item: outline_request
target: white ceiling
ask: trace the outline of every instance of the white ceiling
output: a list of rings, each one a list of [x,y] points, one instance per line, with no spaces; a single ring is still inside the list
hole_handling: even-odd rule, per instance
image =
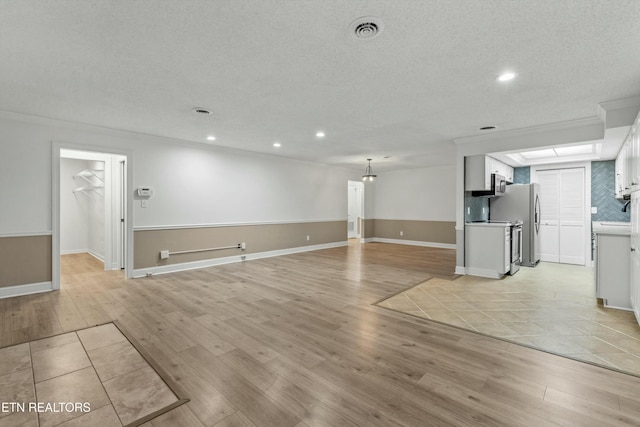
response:
[[[0,5],[0,110],[48,117],[204,143],[207,135],[216,135],[215,145],[365,169],[367,156],[373,158],[374,171],[454,163],[452,139],[480,134],[479,127],[491,125],[505,131],[596,116],[597,103],[640,95],[640,0],[581,0],[349,1],[339,0],[293,1],[271,0],[142,0],[134,1],[89,0],[1,0]],[[362,16],[379,16],[385,30],[373,40],[359,40],[347,31],[351,22]],[[504,85],[495,81],[496,76],[507,69],[518,73],[517,79]],[[212,108],[214,116],[195,116],[192,107]],[[321,141],[314,136],[319,129],[328,135]],[[274,141],[282,142],[279,150],[272,146]]]

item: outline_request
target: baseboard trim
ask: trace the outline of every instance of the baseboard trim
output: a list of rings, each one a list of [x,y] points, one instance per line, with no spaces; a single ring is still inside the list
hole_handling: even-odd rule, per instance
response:
[[[218,258],[199,261],[151,267],[133,270],[133,277],[138,278],[150,275],[164,274],[203,268],[227,264],[273,257],[292,254],[319,250],[347,246],[347,241],[336,242],[277,250]],[[244,260],[240,257],[245,256]]]
[[[454,273],[458,275],[466,275],[466,268],[463,266],[457,266],[455,267],[455,271]]]
[[[394,239],[374,237],[366,239],[365,238],[366,242],[375,242],[396,244],[417,246],[428,247],[440,248],[451,249],[456,249],[456,245],[452,244],[433,242],[418,241],[410,240]]]
[[[52,286],[52,282],[48,282],[34,283],[30,284],[10,286],[6,287],[0,287],[0,299],[13,297],[32,294],[45,292],[53,290]]]
[[[61,255],[80,254],[84,253],[88,253],[90,251],[87,249],[76,249],[74,250],[61,250],[60,253]]]
[[[101,262],[104,263],[104,258],[98,254],[93,251],[89,250],[88,249],[87,253],[95,258]]]
[[[613,305],[609,305],[605,303],[604,306],[604,307],[609,308],[626,311],[633,312],[634,312],[633,308],[625,307],[621,307]],[[605,300],[606,302],[606,299]]]
[[[471,267],[467,267],[466,270],[466,275],[470,275],[475,276],[497,279],[501,278],[504,275],[502,275],[497,272],[493,270],[484,269]]]

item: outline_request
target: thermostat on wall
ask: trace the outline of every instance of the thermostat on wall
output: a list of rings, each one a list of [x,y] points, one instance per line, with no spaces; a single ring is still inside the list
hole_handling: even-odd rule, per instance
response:
[[[153,189],[148,187],[139,187],[136,189],[136,193],[138,197],[151,197],[153,193]]]

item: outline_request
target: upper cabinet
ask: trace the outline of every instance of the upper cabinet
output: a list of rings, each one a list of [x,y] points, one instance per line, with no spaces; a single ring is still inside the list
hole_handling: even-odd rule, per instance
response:
[[[503,175],[508,183],[512,183],[513,179],[514,171],[513,167],[491,157],[483,155],[477,155],[475,156],[469,156],[465,158],[465,191],[476,191],[489,190],[491,186],[491,174]]]
[[[620,150],[616,159],[615,174],[615,197],[620,199],[629,197],[630,193],[640,189],[640,115],[638,115],[627,136]]]

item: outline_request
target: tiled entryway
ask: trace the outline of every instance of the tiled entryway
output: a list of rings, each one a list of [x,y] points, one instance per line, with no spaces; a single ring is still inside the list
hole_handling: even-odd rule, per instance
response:
[[[103,325],[0,349],[0,401],[5,403],[0,414],[0,426],[39,426],[43,427],[62,426],[95,426],[106,427],[127,425],[177,402],[178,398],[154,370],[113,323]]]
[[[487,334],[555,353],[640,375],[640,328],[632,312],[607,308],[599,305],[594,297],[592,269],[584,267],[560,264],[542,263],[534,268],[523,268],[514,276],[496,280],[464,276],[453,281],[434,278],[400,293],[379,303],[380,306]]]

